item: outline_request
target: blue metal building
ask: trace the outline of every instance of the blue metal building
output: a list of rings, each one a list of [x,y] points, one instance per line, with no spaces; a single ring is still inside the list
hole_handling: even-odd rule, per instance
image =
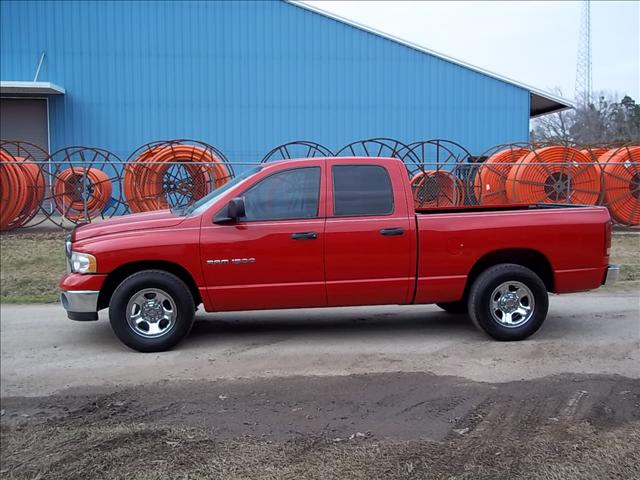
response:
[[[149,141],[176,138],[200,139],[218,147],[232,161],[257,161],[274,146],[292,140],[313,140],[336,150],[353,140],[382,136],[406,141],[444,138],[459,142],[476,155],[494,144],[527,140],[530,117],[570,107],[563,99],[309,7],[281,1],[253,2],[130,2],[116,1],[82,2],[1,1],[0,68],[3,137],[34,127],[44,114],[50,152],[65,146],[84,145],[106,148],[124,159],[138,146]],[[47,107],[39,114],[26,104],[37,100]]]

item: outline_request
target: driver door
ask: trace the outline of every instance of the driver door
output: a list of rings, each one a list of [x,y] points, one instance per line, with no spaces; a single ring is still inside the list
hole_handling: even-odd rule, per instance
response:
[[[203,216],[201,231],[201,258],[209,301],[216,311],[313,307],[321,307],[327,304],[324,273],[325,182],[324,177],[324,161],[305,163],[305,167],[293,167],[265,173],[241,194],[245,204],[245,216],[235,223],[213,225],[211,215]]]

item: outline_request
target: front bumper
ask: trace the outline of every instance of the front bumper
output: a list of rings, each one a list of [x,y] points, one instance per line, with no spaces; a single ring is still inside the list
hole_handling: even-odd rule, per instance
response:
[[[99,291],[87,290],[79,290],[69,291],[63,290],[60,295],[60,300],[67,313],[68,318],[72,320],[87,321],[98,320],[97,308],[98,304]]]
[[[620,267],[617,265],[609,265],[607,271],[603,284],[604,285],[606,286],[611,285],[617,282],[619,278],[620,272]]]

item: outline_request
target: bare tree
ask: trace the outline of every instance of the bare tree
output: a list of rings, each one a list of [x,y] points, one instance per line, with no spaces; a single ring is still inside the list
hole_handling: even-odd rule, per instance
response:
[[[534,120],[530,134],[531,140],[535,142],[545,141],[563,144],[577,144],[581,145],[615,143],[640,142],[640,106],[630,97],[626,95],[618,102],[611,93],[601,92],[595,101],[589,104],[578,105],[576,109],[546,115]],[[561,94],[560,90],[556,88],[556,93]]]
[[[543,142],[545,141],[562,144],[567,144],[572,143],[570,129],[574,122],[573,117],[575,112],[569,111],[561,111],[561,112],[545,115],[534,120],[534,126],[530,133],[530,140],[533,142]]]

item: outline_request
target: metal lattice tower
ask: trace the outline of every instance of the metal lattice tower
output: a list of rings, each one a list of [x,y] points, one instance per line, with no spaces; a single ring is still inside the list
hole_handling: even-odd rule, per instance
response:
[[[592,98],[592,73],[591,50],[591,27],[590,0],[584,0],[582,7],[582,11],[579,36],[576,71],[575,94],[575,99],[578,105],[590,105]]]

